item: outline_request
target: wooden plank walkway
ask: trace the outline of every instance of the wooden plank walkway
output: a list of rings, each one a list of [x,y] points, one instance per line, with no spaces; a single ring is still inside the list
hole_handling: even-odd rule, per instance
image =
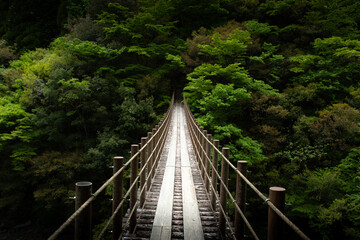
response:
[[[208,195],[205,190],[203,182],[197,164],[187,128],[183,106],[178,102],[174,108],[170,127],[165,146],[160,158],[158,167],[150,189],[147,193],[145,204],[143,209],[138,210],[139,219],[134,233],[127,233],[123,239],[218,239],[217,228],[217,213],[214,213],[211,207]]]
[[[178,112],[178,108],[174,108],[173,119],[173,134],[171,135],[170,146],[166,163],[165,171],[161,188],[154,220],[153,225],[152,231],[150,239],[154,240],[161,239],[171,239],[172,214],[173,204],[174,183],[175,177],[175,168],[176,156],[178,129],[178,120],[179,116]]]
[[[180,144],[181,154],[181,163],[182,185],[183,213],[184,235],[184,239],[196,239],[203,240],[204,236],[201,221],[196,195],[195,188],[193,180],[188,152],[188,147],[184,127],[187,125],[184,122],[185,117],[183,111],[181,111],[180,126],[180,138],[181,146]]]

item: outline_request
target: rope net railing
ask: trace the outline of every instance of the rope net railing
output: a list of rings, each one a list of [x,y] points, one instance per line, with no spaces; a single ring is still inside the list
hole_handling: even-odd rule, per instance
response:
[[[144,206],[146,192],[150,189],[152,180],[154,176],[166,138],[169,129],[174,105],[174,94],[173,94],[170,105],[163,119],[153,128],[152,132],[148,132],[147,137],[141,138],[140,149],[138,144],[131,145],[131,157],[125,164],[123,157],[114,157],[113,175],[94,193],[88,192],[77,188],[77,193],[75,198],[76,202],[76,210],[47,240],[57,239],[62,232],[75,220],[75,236],[80,235],[86,239],[92,238],[91,223],[91,214],[86,214],[86,211],[91,211],[91,205],[98,196],[113,182],[113,210],[111,215],[97,237],[97,239],[101,239],[112,223],[112,229],[113,239],[121,239],[123,234],[123,230],[128,228],[131,233],[135,230],[137,219],[137,208]],[[125,194],[123,196],[123,176],[125,169],[131,168],[130,185]],[[130,212],[126,224],[122,226],[123,210],[123,206],[130,197]],[[75,186],[88,185],[92,184],[81,184],[85,182],[81,182]],[[138,195],[138,182],[140,182],[139,196]],[[88,221],[88,225],[83,223]],[[140,163],[140,169],[138,168]]]
[[[247,161],[238,161],[236,167],[229,161],[229,148],[223,148],[221,152],[219,149],[219,141],[215,140],[211,141],[212,135],[210,134],[199,125],[191,112],[185,97],[184,102],[185,114],[189,131],[190,138],[192,142],[195,154],[202,177],[207,191],[210,196],[210,200],[213,210],[219,209],[219,231],[221,235],[226,236],[226,228],[230,233],[230,237],[234,239],[244,239],[245,225],[254,239],[259,239],[256,233],[246,217],[244,213],[245,209],[246,195],[246,187],[248,186],[269,206],[268,215],[268,239],[277,239],[281,234],[281,229],[282,221],[286,223],[300,238],[306,240],[310,239],[292,222],[286,217],[282,211],[285,203],[285,188],[275,187],[270,188],[269,199],[261,192],[246,178]],[[228,188],[228,184],[229,166],[236,174],[237,179],[236,184],[236,199]],[[227,197],[235,205],[235,211],[234,224],[231,223],[226,210]],[[221,157],[221,174],[219,173],[218,168],[219,157]],[[220,185],[220,194],[218,194],[217,187],[218,181]]]

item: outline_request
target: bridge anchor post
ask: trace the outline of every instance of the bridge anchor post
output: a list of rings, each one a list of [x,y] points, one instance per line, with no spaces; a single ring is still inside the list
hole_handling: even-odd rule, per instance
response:
[[[283,221],[269,206],[268,211],[268,240],[281,240],[282,238],[282,229]],[[280,187],[270,187],[269,192],[269,201],[274,204],[274,206],[280,210],[282,212],[283,212],[285,204],[285,190],[287,189]]]
[[[206,138],[207,134],[207,130],[202,130],[203,135],[201,135],[202,142],[201,155],[201,173],[203,181],[205,182],[206,177],[205,173],[206,169],[206,145],[207,143]]]
[[[75,219],[75,240],[88,240],[92,239],[92,226],[91,228],[92,220],[92,208],[91,203],[90,205],[86,207],[86,209],[78,215]],[[93,183],[84,181],[82,182],[77,182],[75,185],[76,192],[75,211],[81,207],[91,196],[92,194],[92,184]]]
[[[220,205],[224,212],[224,213],[223,213],[220,208],[219,213],[219,228],[221,236],[225,237],[226,227],[226,216],[225,212],[226,214],[227,196],[226,189],[228,185],[229,166],[225,159],[222,159],[221,168],[221,179],[224,184],[220,184]],[[230,148],[223,148],[222,150],[222,154],[223,154],[225,158],[229,159]]]
[[[122,200],[123,180],[123,172],[122,172],[114,179],[113,184],[113,203],[112,208],[113,214]],[[113,240],[117,240],[121,234],[122,232],[122,220],[123,208],[122,206],[115,216],[113,220]],[[123,168],[123,157],[114,157],[113,162],[114,166],[113,170],[113,174],[115,174],[122,166]]]
[[[206,141],[206,156],[208,157],[205,157],[205,170],[206,174],[204,175],[205,179],[205,188],[208,193],[209,193],[210,175],[210,165],[211,157],[210,155],[211,151],[209,141],[211,142],[211,138],[212,136],[211,134],[207,134],[206,136],[208,141]],[[209,177],[209,178],[207,177],[208,175]]]
[[[152,132],[148,132],[147,135],[147,139],[148,144],[147,146],[147,150],[146,150],[148,155],[147,156],[148,160],[147,158],[148,163],[147,168],[147,189],[149,192],[150,188],[152,179],[152,174],[151,170],[152,166],[152,158],[149,158],[150,154],[151,154],[153,149],[152,147],[153,141],[150,141],[150,140],[152,137]]]
[[[146,170],[148,169],[144,169],[142,172],[140,178],[140,191],[143,190],[140,196],[140,207],[142,208],[145,202],[146,189],[147,188],[143,189],[146,182]],[[147,156],[146,149],[144,149],[141,154],[140,167],[140,169],[143,169],[143,168],[146,163],[146,158]],[[141,138],[141,147],[145,146],[146,142],[147,142],[147,138],[146,137],[142,137],[144,138]]]
[[[236,191],[236,203],[239,207],[243,214],[244,212],[245,214],[246,193],[246,187],[247,185],[243,179],[238,175],[237,174]],[[236,239],[244,239],[244,233],[245,225],[243,220],[240,214],[236,209],[235,212],[235,233]],[[246,173],[248,161],[238,161],[237,164],[237,168],[246,178]]]
[[[212,165],[213,165],[212,172],[212,185],[214,189],[214,190],[211,191],[211,204],[214,211],[216,211],[216,196],[215,196],[217,193],[217,184],[218,182],[216,173],[218,170],[218,153],[214,148],[213,152]],[[213,143],[216,149],[220,148],[219,147],[219,140],[213,140]]]
[[[135,157],[131,163],[131,171],[130,182],[130,186],[135,182],[137,177],[138,172],[139,156]],[[137,208],[137,195],[138,185],[136,182],[135,185],[131,190],[130,193],[130,212],[135,208]],[[130,217],[130,232],[132,233],[135,229],[137,218],[137,210],[135,209]],[[133,157],[139,150],[139,145],[135,144],[134,144],[132,145],[131,146],[131,157]]]

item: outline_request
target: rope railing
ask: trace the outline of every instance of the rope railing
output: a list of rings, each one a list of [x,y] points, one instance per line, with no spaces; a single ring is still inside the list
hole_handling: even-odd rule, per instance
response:
[[[131,176],[130,185],[123,198],[122,196],[122,189],[118,190],[118,196],[115,195],[115,188],[114,191],[113,202],[115,202],[115,197],[119,203],[115,206],[113,206],[113,213],[104,227],[101,231],[97,239],[101,238],[110,225],[112,221],[118,217],[122,218],[122,208],[126,200],[130,195],[130,204],[131,208],[129,218],[130,226],[130,230],[135,229],[136,221],[136,210],[139,201],[143,200],[142,196],[138,200],[137,193],[137,184],[140,179],[140,196],[147,190],[149,189],[160,157],[161,152],[164,146],[166,137],[170,124],[171,117],[174,104],[174,93],[170,105],[164,117],[153,130],[154,131],[148,133],[148,137],[142,139],[141,149],[137,144],[132,144],[132,153],[130,158],[124,165],[123,162],[122,157],[114,157],[114,168],[116,161],[121,160],[121,165],[105,183],[94,193],[87,197],[87,200],[80,204],[76,203],[76,205],[80,205],[74,213],[47,239],[50,240],[56,239],[75,219],[75,236],[77,229],[77,221],[84,213],[98,196],[112,183],[118,180],[119,186],[122,186],[122,176],[126,168],[131,164]],[[114,224],[113,225],[113,239],[118,239],[121,235],[122,231],[122,226],[118,230],[119,226]],[[138,171],[139,157],[140,155],[142,159],[140,171]],[[91,235],[91,228],[89,225],[89,232]],[[75,199],[77,201],[79,197],[77,195]]]
[[[310,239],[293,223],[285,216],[279,208],[283,208],[284,203],[280,203],[272,199],[272,194],[279,192],[280,196],[286,190],[282,188],[270,188],[270,199],[260,192],[245,176],[245,172],[240,169],[246,167],[247,162],[243,161],[238,161],[238,167],[234,166],[224,152],[228,152],[229,149],[225,148],[221,152],[215,145],[215,141],[218,143],[218,139],[211,143],[211,135],[201,128],[192,114],[184,97],[185,112],[191,140],[193,144],[197,161],[203,177],[203,182],[208,183],[211,191],[207,187],[206,189],[211,196],[211,199],[216,199],[217,203],[220,199],[219,210],[219,229],[221,233],[225,233],[225,227],[224,222],[226,222],[227,227],[230,231],[231,237],[235,239],[244,239],[244,223],[255,239],[259,239],[246,217],[244,213],[245,207],[245,192],[241,193],[243,185],[248,186],[269,206],[268,227],[268,239],[273,239],[281,234],[280,229],[281,222],[277,219],[279,218],[298,234],[298,236],[305,240]],[[238,178],[236,185],[236,200],[227,187],[227,177],[226,170],[224,170],[225,176],[220,175],[214,163],[218,161],[218,155],[222,160],[222,169],[227,169],[230,167],[236,174]],[[235,232],[231,225],[225,212],[226,204],[226,195],[235,204]],[[220,187],[220,198],[217,193],[217,179],[219,179]],[[216,161],[212,161],[209,148],[213,148],[213,159],[216,155]],[[212,169],[212,177],[209,172],[210,165]],[[214,211],[217,205],[213,205]]]
[[[150,159],[154,156],[152,155],[156,154],[155,159],[156,159],[154,163],[152,165],[150,171],[152,173],[155,169],[160,158],[161,150],[163,147],[165,143],[166,133],[167,135],[167,130],[161,133],[160,139],[156,144],[155,148],[153,149],[159,149],[159,151],[154,150],[150,154],[145,161],[145,163],[138,173],[138,175],[133,184],[129,189],[128,192],[134,187],[136,182],[140,179],[142,174],[147,170],[147,167],[150,163]],[[142,204],[140,202],[141,200],[139,197],[136,202],[132,208],[131,207],[130,212],[128,216],[128,219],[123,228],[125,229],[130,225],[132,216],[137,209],[137,204],[140,203],[140,204],[140,208]],[[150,174],[149,174],[140,188],[140,191],[139,196],[141,196],[143,192],[144,194],[146,187],[147,189],[147,183],[152,175]],[[106,226],[105,226],[100,234],[97,239],[101,239],[101,238],[105,231],[107,229],[111,219],[116,213],[114,211],[114,213],[109,220]],[[170,125],[170,121],[167,121],[166,124],[165,129],[168,129]],[[135,231],[135,227],[133,227],[131,231]],[[121,236],[120,234],[119,239],[121,239],[122,235]],[[139,215],[138,220],[140,217]],[[146,146],[146,144],[143,145]]]
[[[249,230],[255,239],[259,239],[249,222],[240,208],[236,203],[235,207],[240,214]],[[214,186],[212,182],[210,182],[210,186],[212,193],[215,193],[215,197],[218,202],[220,201],[217,193],[216,186]],[[226,217],[226,221],[229,228],[231,232],[232,238],[236,239],[235,235],[231,227],[230,228],[231,225],[228,219]],[[225,189],[228,196],[229,196],[233,203],[237,202],[236,201],[233,197],[228,188],[226,187]],[[220,175],[218,171],[214,171],[214,172],[222,185],[226,186]],[[200,143],[199,139],[195,136],[192,134],[190,134],[190,139],[191,137],[192,142],[196,142],[198,144]],[[210,166],[214,169],[215,167],[208,156],[206,156],[207,161],[209,161]],[[195,155],[199,158],[200,158],[200,154],[198,150],[195,148]],[[206,171],[205,170],[206,177],[209,181],[211,178],[210,174]],[[219,205],[220,209],[224,215],[226,214],[224,209],[223,209],[221,205]],[[200,163],[203,170],[205,167],[204,163],[201,160]],[[206,151],[205,150],[200,144],[200,149],[204,152]],[[190,131],[194,132],[192,127]],[[222,152],[221,155],[223,155]]]

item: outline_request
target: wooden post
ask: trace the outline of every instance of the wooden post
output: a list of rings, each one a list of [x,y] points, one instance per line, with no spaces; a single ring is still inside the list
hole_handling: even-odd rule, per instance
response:
[[[206,141],[206,155],[207,157],[205,159],[205,173],[206,171],[205,178],[205,188],[208,193],[209,193],[209,188],[210,180],[207,176],[207,174],[210,178],[210,162],[209,162],[211,158],[211,150],[209,142],[210,141],[211,141],[212,134],[207,134],[207,139],[208,141]]]
[[[201,172],[203,181],[205,182],[205,171],[206,155],[206,142],[207,144],[206,138],[207,134],[207,130],[204,130],[202,131],[203,135],[201,135],[202,142],[201,157],[202,164],[201,165]]]
[[[218,153],[214,148],[213,152],[213,156],[212,163],[214,167],[212,169],[212,186],[214,187],[215,191],[211,191],[211,204],[214,211],[216,210],[216,199],[215,195],[217,194],[217,176],[216,172],[218,171]],[[219,140],[213,140],[214,147],[215,146],[218,150],[219,146]]]
[[[138,169],[139,159],[137,156],[131,163],[131,172],[130,185],[132,185],[134,183],[138,173]],[[136,182],[135,187],[131,189],[130,196],[130,211],[136,206],[137,202],[137,193],[138,187]],[[133,232],[135,228],[136,224],[137,212],[137,210],[135,210],[132,215],[130,219],[130,232]],[[140,145],[134,144],[132,145],[131,146],[131,157],[133,157],[139,150],[139,146]]]
[[[75,240],[91,240],[92,238],[92,208],[91,203],[87,208],[82,211],[75,219]],[[84,203],[89,199],[92,194],[92,183],[90,182],[77,182],[75,185],[76,192],[75,211],[80,208],[83,203]]]
[[[113,201],[112,210],[114,214],[114,212],[122,200],[123,193],[122,195],[123,183],[123,172],[122,172],[114,179],[113,184]],[[121,207],[117,214],[114,216],[113,223],[113,240],[117,240],[118,239],[122,232],[122,220],[123,208]],[[113,162],[113,166],[114,166],[113,170],[113,174],[115,174],[123,165],[123,157],[114,157]]]
[[[151,189],[150,188],[152,179],[151,177],[151,173],[150,171],[152,167],[151,160],[151,158],[146,160],[149,162],[147,166],[147,177],[148,175],[147,190]],[[147,157],[148,159],[152,151],[152,142],[153,141],[149,142],[148,143],[147,148]],[[150,140],[152,136],[152,132],[148,132],[147,135],[147,137],[148,141],[150,141]]]
[[[220,186],[220,204],[222,207],[225,213],[226,213],[226,207],[227,195],[226,190],[228,183],[228,178],[229,166],[226,161],[222,158],[221,171],[221,178],[225,185],[225,187],[222,183]],[[220,234],[225,237],[226,223],[226,215],[221,212],[223,211],[219,210],[219,226]],[[223,148],[222,153],[228,160],[229,156],[229,148]]]
[[[243,213],[245,213],[246,193],[246,186],[247,186],[244,180],[238,175],[237,174],[236,191],[236,203],[239,207]],[[243,220],[239,212],[235,209],[235,233],[236,239],[244,239],[244,235],[245,225]],[[246,175],[247,165],[248,161],[238,161],[237,164],[237,168],[245,177]]]
[[[201,152],[202,154],[201,149],[202,143],[201,132],[203,131],[202,127],[198,124],[199,130],[197,133],[198,137],[198,164],[200,172],[201,172],[201,162],[202,156]]]
[[[165,146],[166,132],[166,127],[167,121],[164,121],[163,124],[163,126],[161,126],[161,135],[160,139],[161,138],[160,152],[159,159],[163,150],[164,144]]]
[[[269,207],[268,208],[268,240],[281,240],[282,238],[282,228],[283,222],[281,218]],[[287,189],[280,187],[270,187],[269,192],[269,198],[270,202],[274,204],[279,210],[283,212],[285,204],[285,190]]]
[[[160,123],[159,125],[159,131],[158,129],[159,133],[159,149],[158,151],[159,155],[159,159],[160,161],[160,157],[162,149],[163,143],[162,145],[163,136],[162,138],[163,130],[164,130],[163,125],[162,127]]]
[[[154,169],[154,173],[155,175],[155,171],[157,167],[157,158],[158,150],[159,144],[158,146],[159,136],[158,129],[158,125],[156,125],[155,128],[155,132],[153,132],[153,136],[156,132],[157,133],[154,139],[154,165],[155,165]]]
[[[153,167],[155,163],[156,151],[155,152],[156,148],[155,150],[156,142],[156,137],[153,137],[153,139],[151,145],[152,150],[153,154],[151,158],[151,167]],[[155,172],[155,168],[156,170],[155,166],[151,172],[151,179],[153,179]],[[154,127],[152,130],[152,136],[154,136],[156,132],[156,130]]]
[[[140,207],[142,208],[145,202],[146,188],[146,186],[144,189],[143,188],[144,186],[145,185],[147,169],[143,169],[143,170],[140,176],[140,191],[143,189],[143,190],[143,191],[140,196]],[[140,169],[142,169],[143,168],[146,162],[146,156],[147,156],[146,152],[146,148],[141,152]],[[146,137],[142,137],[141,140],[141,147],[142,147],[146,144],[147,140],[147,138]]]

